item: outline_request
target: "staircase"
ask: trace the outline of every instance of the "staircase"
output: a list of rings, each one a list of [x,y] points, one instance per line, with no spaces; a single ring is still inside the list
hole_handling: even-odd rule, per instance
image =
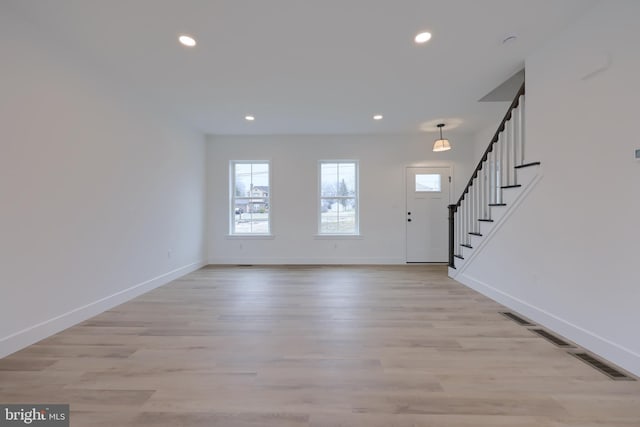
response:
[[[511,211],[515,209],[537,182],[540,177],[538,173],[540,162],[525,162],[525,87],[523,83],[465,188],[457,203],[449,205],[449,276],[453,278],[462,272],[504,222]]]

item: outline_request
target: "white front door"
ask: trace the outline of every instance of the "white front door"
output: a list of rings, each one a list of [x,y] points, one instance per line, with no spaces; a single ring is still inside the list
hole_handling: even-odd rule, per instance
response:
[[[407,171],[406,206],[405,218],[406,224],[406,262],[448,262],[448,207],[450,203],[451,167],[408,167]]]

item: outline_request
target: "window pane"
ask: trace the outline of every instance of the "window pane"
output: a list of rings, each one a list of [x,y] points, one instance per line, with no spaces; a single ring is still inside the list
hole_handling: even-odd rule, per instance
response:
[[[235,180],[235,197],[246,197],[250,196],[251,182],[251,164],[235,164],[234,178]]]
[[[234,233],[251,233],[251,226],[252,214],[249,212],[247,212],[248,207],[247,200],[236,201],[234,213]]]
[[[321,163],[321,197],[331,197],[337,195],[337,191],[338,175],[337,176],[338,168],[336,163]]]
[[[269,164],[265,163],[254,163],[252,166],[252,183],[254,187],[259,187],[268,189],[269,181]]]
[[[253,197],[248,203],[248,211],[255,214],[261,214],[268,213],[269,207],[268,200],[264,198],[258,199]]]
[[[248,206],[252,216],[251,221],[251,233],[269,233],[269,208],[268,199],[263,198],[261,199],[251,199]]]
[[[336,233],[338,230],[338,208],[339,204],[336,199],[321,199],[321,216],[320,233]]]
[[[356,199],[341,199],[338,203],[338,222],[337,233],[356,233],[356,208],[355,210],[356,203]]]
[[[234,212],[234,229],[235,233],[269,233],[269,207],[267,199],[243,199],[236,201]]]
[[[234,213],[236,216],[241,214],[248,213],[248,206],[247,208],[248,200],[246,199],[236,199],[235,202],[234,209]]]
[[[415,192],[441,192],[441,174],[415,174]]]
[[[354,163],[339,163],[338,166],[338,196],[356,196],[356,172]]]
[[[251,233],[250,214],[244,214],[242,219],[238,219],[238,218],[235,219],[234,228],[234,232],[237,233]]]

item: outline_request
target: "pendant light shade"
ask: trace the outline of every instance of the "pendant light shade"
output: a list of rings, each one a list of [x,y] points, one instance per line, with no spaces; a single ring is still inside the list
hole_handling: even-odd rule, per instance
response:
[[[434,142],[433,149],[434,152],[438,152],[450,150],[451,146],[448,139],[444,139],[442,135],[442,128],[446,125],[443,123],[441,123],[436,126],[440,129],[440,138]]]

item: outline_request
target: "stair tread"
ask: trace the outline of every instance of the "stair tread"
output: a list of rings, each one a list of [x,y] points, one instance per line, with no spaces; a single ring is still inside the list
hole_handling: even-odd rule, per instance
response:
[[[454,257],[464,260],[464,258],[460,255],[456,255],[458,254],[454,255]]]
[[[468,234],[476,236],[482,237],[482,234],[481,233],[473,232],[469,232]]]
[[[487,206],[493,206],[491,207],[500,206],[506,206],[506,204],[504,203],[493,203],[495,204],[490,204]]]
[[[470,245],[465,244],[461,244],[461,246],[471,249],[472,249],[474,248]]]
[[[541,165],[541,162],[530,162],[532,163],[528,163],[520,165],[515,166],[515,169],[526,168],[526,167],[537,166]]]
[[[502,189],[517,188],[523,186],[519,184],[515,184],[513,185],[501,186],[501,190]]]
[[[478,219],[478,221],[483,222],[495,222],[491,219]]]

